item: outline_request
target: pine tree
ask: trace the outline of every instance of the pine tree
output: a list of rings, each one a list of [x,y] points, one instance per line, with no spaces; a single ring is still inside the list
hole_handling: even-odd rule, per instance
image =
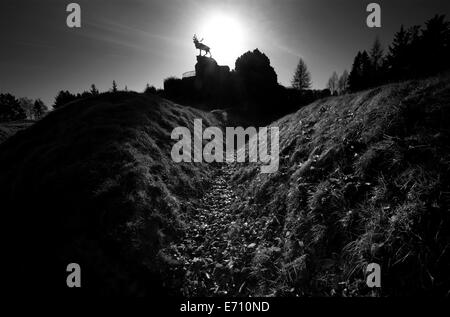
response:
[[[365,89],[371,87],[373,84],[373,80],[371,76],[372,74],[372,63],[369,55],[365,50],[361,55],[361,89]]]
[[[33,110],[34,117],[36,120],[42,118],[43,116],[48,110],[47,106],[44,104],[42,100],[38,99],[34,101]]]
[[[91,86],[90,93],[94,96],[100,95],[99,94],[99,92],[95,85],[96,84],[92,84]]]
[[[363,51],[364,52],[358,52],[354,60],[351,71],[349,77],[349,87],[350,91],[357,91],[365,89],[371,86],[371,72],[372,66],[370,58],[367,52]]]
[[[422,33],[421,43],[422,45],[422,60],[421,67],[422,75],[429,75],[445,69],[450,65],[449,59],[450,51],[450,22],[445,20],[445,15],[436,15],[425,23],[425,27]]]
[[[390,79],[397,80],[399,79],[407,73],[409,66],[409,60],[408,53],[410,42],[410,33],[405,30],[402,24],[400,29],[394,36],[393,42],[389,47],[389,51],[386,60],[388,75]]]
[[[424,55],[428,49],[424,43],[422,35],[421,37],[422,30],[422,26],[416,25],[409,28],[408,31],[410,41],[408,45],[406,58],[407,64],[407,73],[403,75],[403,78],[415,78],[421,76],[425,72],[426,72],[428,67],[427,63],[428,63],[427,59]]]
[[[360,88],[361,79],[362,75],[361,62],[361,52],[358,52],[354,59],[354,60],[351,71],[349,77],[349,89],[352,91],[358,91]]]
[[[60,107],[68,103],[73,101],[78,98],[77,96],[73,94],[66,90],[66,91],[61,90],[55,98],[55,101],[53,107],[55,109]]]
[[[118,91],[117,85],[115,80],[113,80],[112,87],[112,92],[115,93]]]
[[[151,86],[147,83],[144,93],[149,94],[156,94],[156,88],[153,86]]]
[[[0,122],[6,121],[10,121],[26,119],[26,114],[20,105],[20,102],[12,95],[8,93],[4,94],[0,94]]]
[[[294,76],[292,80],[292,86],[298,90],[302,90],[307,89],[311,87],[311,77],[306,65],[306,63],[300,58],[299,62],[296,69]]]
[[[370,51],[370,55],[369,56],[371,65],[370,66],[370,72],[369,87],[378,85],[382,83],[384,77],[383,70],[383,57],[384,53],[380,41],[378,37],[376,37],[374,42]]]

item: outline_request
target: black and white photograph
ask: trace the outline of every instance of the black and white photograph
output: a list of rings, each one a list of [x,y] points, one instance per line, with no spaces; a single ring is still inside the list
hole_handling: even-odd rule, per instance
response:
[[[450,1],[444,0],[64,0],[0,0],[0,212],[2,231],[3,290],[14,298],[69,298],[130,297],[145,298],[148,305],[166,303],[172,312],[211,315],[236,312],[277,313],[282,305],[294,310],[305,299],[348,301],[358,297],[371,302],[385,298],[450,298]]]

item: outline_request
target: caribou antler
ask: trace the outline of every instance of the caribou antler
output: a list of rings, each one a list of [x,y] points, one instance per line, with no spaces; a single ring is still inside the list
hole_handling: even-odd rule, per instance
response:
[[[196,48],[200,50],[199,54],[202,56],[201,53],[203,51],[205,51],[205,55],[209,53],[211,57],[210,48],[208,46],[200,42],[204,41],[203,40],[203,38],[199,41],[195,33],[193,37],[193,41],[194,43]]]
[[[196,35],[197,34],[194,34],[193,39],[195,41],[202,42],[204,39],[203,38],[200,40],[199,41]]]

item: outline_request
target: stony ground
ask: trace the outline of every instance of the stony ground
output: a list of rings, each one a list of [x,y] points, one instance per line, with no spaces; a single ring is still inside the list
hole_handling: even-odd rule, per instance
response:
[[[256,247],[257,232],[250,228],[249,224],[242,220],[238,214],[234,212],[233,204],[238,198],[233,189],[230,179],[234,168],[226,163],[218,167],[210,188],[190,213],[186,221],[187,229],[183,238],[169,246],[165,251],[178,263],[178,276],[184,275],[183,281],[180,287],[184,296],[219,296],[223,295],[240,296],[248,295],[248,284],[251,279],[250,268],[251,256]]]

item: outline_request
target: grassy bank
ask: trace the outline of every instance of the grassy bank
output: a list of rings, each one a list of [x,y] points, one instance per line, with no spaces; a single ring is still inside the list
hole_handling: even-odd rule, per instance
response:
[[[4,142],[7,139],[12,136],[19,131],[26,129],[28,127],[34,123],[34,121],[30,120],[22,120],[24,121],[8,122],[0,123],[0,143]]]
[[[182,214],[186,199],[195,200],[209,183],[209,166],[195,163],[175,164],[169,156],[173,142],[170,137],[173,128],[179,126],[193,127],[194,118],[202,118],[204,125],[217,124],[215,117],[202,111],[180,106],[154,96],[123,92],[115,94],[108,93],[70,103],[52,113],[34,125],[0,144],[0,186],[2,210],[4,215],[3,230],[7,244],[7,262],[10,266],[17,291],[37,290],[68,291],[65,284],[67,263],[78,262],[82,268],[83,280],[82,293],[107,294],[131,294],[135,295],[164,294],[161,277],[165,268],[164,260],[158,256],[159,249],[183,232]],[[35,271],[30,284],[30,266]]]
[[[389,295],[448,294],[450,287],[449,257],[450,249],[450,146],[450,81],[448,75],[437,78],[389,85],[355,94],[323,99],[271,124],[280,128],[280,171],[273,174],[259,174],[257,165],[239,166],[233,180],[243,199],[235,207],[240,214],[241,222],[252,224],[252,228],[241,227],[240,230],[253,230],[265,232],[257,241],[257,247],[251,256],[252,284],[253,293],[261,295],[335,295],[339,296],[364,295]],[[367,263],[380,263],[382,270],[382,290],[373,291],[365,285],[365,270]]]

